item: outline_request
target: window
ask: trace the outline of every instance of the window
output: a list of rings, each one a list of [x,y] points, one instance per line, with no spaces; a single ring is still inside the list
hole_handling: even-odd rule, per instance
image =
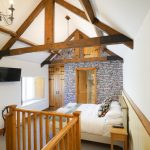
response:
[[[44,78],[42,77],[22,77],[22,102],[24,103],[34,100],[39,100],[44,98]]]

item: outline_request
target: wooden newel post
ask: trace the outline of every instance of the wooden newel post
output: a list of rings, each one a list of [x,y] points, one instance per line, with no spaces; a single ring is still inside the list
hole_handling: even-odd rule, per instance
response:
[[[78,118],[78,120],[76,124],[76,150],[81,150],[81,137],[80,124],[80,113],[82,112],[79,111],[77,111],[73,113],[74,116]]]
[[[6,150],[16,150],[16,110],[15,112],[16,105],[13,105],[9,106],[9,112],[5,115],[6,119],[5,123],[6,127]]]

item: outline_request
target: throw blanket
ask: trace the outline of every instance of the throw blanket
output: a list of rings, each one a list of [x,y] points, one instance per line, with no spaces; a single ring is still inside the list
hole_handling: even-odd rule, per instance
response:
[[[67,105],[60,108],[55,111],[63,113],[67,114],[70,114],[74,112],[75,110],[76,112],[76,110],[81,104],[74,103],[71,103],[67,104]]]

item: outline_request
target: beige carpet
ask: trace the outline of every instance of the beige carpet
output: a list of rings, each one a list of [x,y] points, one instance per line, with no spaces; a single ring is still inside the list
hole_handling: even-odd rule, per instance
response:
[[[111,149],[110,145],[106,144],[97,143],[93,142],[86,141],[82,141],[81,144],[81,150],[110,150]],[[123,149],[117,146],[114,146],[114,150],[121,150]]]

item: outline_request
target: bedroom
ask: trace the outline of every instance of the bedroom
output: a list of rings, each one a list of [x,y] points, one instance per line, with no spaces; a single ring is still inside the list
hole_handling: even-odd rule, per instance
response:
[[[134,40],[134,48],[131,49],[122,44],[115,44],[106,46],[110,51],[123,58],[122,69],[122,73],[120,81],[122,83],[121,87],[117,85],[118,90],[124,90],[124,95],[129,95],[134,103],[137,107],[138,112],[142,112],[143,117],[139,120],[134,111],[129,112],[129,116],[136,118],[137,122],[135,124],[130,120],[131,133],[133,139],[131,139],[132,149],[142,149],[147,146],[148,148],[149,135],[147,129],[149,126],[150,115],[149,108],[149,69],[149,40],[148,41],[150,18],[149,1],[135,1],[135,0],[123,2],[115,1],[110,2],[106,1],[91,0],[92,7],[96,17],[103,22],[104,22],[116,31],[120,32]],[[27,24],[18,35],[17,39],[21,36],[23,40],[26,44],[20,42],[22,39],[18,40],[10,49],[17,49],[23,47],[28,47],[36,45],[41,45],[54,40],[48,37],[55,37],[55,43],[66,41],[69,32],[69,36],[77,29],[89,37],[97,37],[97,33],[94,26],[80,17],[78,11],[72,12],[63,8],[60,1],[56,0],[55,9],[55,27],[54,32],[50,31],[51,28],[43,27],[49,22],[44,20],[45,11],[41,10],[38,15],[34,15],[35,19]],[[46,52],[39,52],[33,53],[12,56],[3,57],[0,61],[0,66],[5,67],[22,68],[21,77],[44,77],[44,99],[35,101],[37,102],[28,105],[24,105],[24,109],[30,109],[43,110],[49,107],[49,82],[48,65],[44,65],[41,69],[41,64],[50,54]],[[41,1],[39,0],[33,1],[21,1],[14,0],[14,7],[15,7],[13,24],[8,26],[2,24],[0,25],[8,30],[6,31],[0,30],[0,42],[1,50],[6,43],[7,43],[11,36],[14,37],[15,33],[36,7]],[[0,82],[0,97],[1,101],[0,106],[0,111],[7,105],[15,104],[20,107],[21,105],[21,82]],[[9,6],[9,1],[0,0],[0,8],[4,13]],[[85,11],[79,1],[67,0],[68,3],[84,11]],[[75,100],[75,98],[71,96],[76,94],[75,85],[70,83],[72,87],[70,89],[72,93],[68,99]],[[110,93],[110,85],[107,89],[107,85],[103,88],[101,84],[96,88],[106,91],[104,95]],[[64,96],[67,96],[69,86],[64,88],[65,92]],[[0,128],[3,129],[3,121],[1,116],[0,121]],[[139,132],[137,137],[135,131],[140,128],[144,129]],[[71,19],[68,21],[64,18],[69,15]],[[97,64],[90,66],[90,68],[97,68]],[[96,70],[96,74],[99,78],[99,72]],[[140,139],[141,135],[145,137],[143,140]],[[78,68],[84,68],[81,64]],[[143,128],[143,122],[147,122],[144,125],[145,128]],[[65,65],[66,69],[71,67]],[[84,61],[80,59],[77,62]],[[68,7],[73,11],[72,7]],[[45,28],[50,32],[46,32]],[[33,52],[30,48],[29,52]],[[76,76],[74,72],[72,76]],[[99,82],[98,78],[95,82]],[[116,85],[113,85],[114,90]],[[97,97],[100,95],[96,93]],[[45,35],[48,39],[44,38]],[[52,21],[54,18],[50,18]],[[100,36],[101,32],[100,32],[98,37]],[[72,48],[74,48],[74,42]],[[98,62],[106,64],[100,61]],[[101,68],[97,69],[101,71]],[[102,96],[100,99],[104,99]],[[86,67],[89,67],[87,64]],[[93,17],[89,18],[89,20]],[[72,74],[70,74],[71,78]],[[106,75],[107,77],[107,70]]]

